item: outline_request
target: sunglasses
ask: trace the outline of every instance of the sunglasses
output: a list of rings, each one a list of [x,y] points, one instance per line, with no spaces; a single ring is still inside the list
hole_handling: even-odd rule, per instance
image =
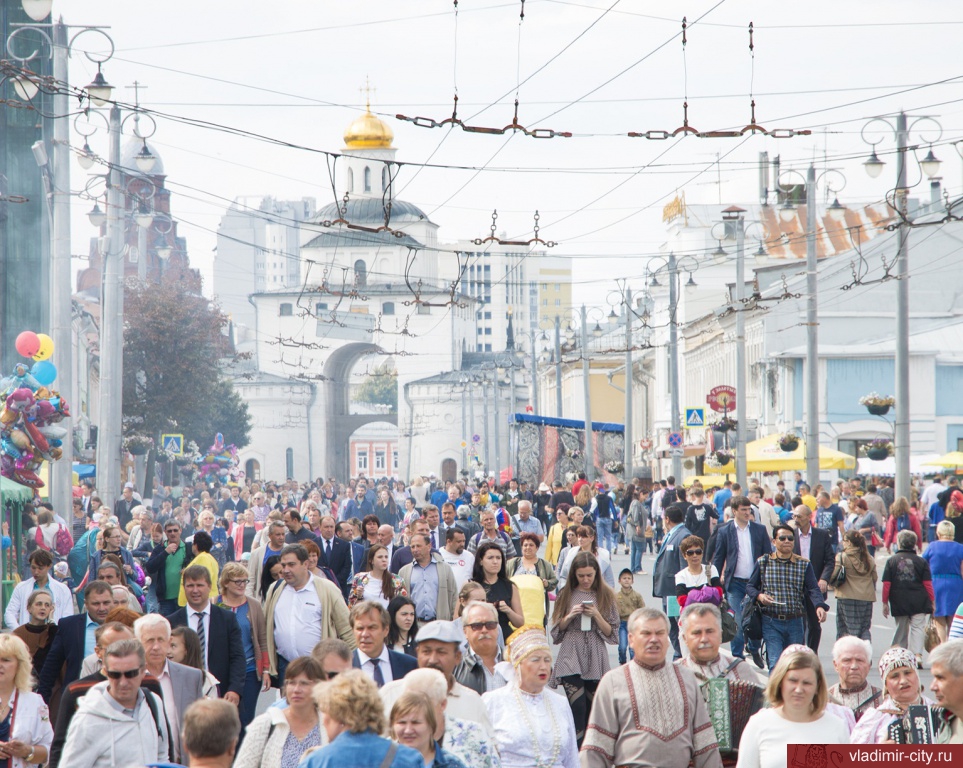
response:
[[[703,550],[701,549],[693,549],[685,552],[686,557],[687,556],[693,556],[697,555],[701,556],[703,554]]]
[[[231,582],[238,586],[245,586],[249,583],[250,579],[235,579]]]
[[[490,631],[495,630],[498,626],[498,622],[494,621],[489,621],[485,622],[477,622],[466,625],[475,632],[483,630],[481,629],[486,629]]]
[[[780,536],[776,538],[779,541],[788,541],[786,542],[794,541],[794,537],[790,536]]]
[[[110,679],[117,680],[121,679],[123,677],[129,679],[134,679],[142,674],[142,670],[139,667],[134,669],[125,671],[115,671],[107,670],[106,674]]]

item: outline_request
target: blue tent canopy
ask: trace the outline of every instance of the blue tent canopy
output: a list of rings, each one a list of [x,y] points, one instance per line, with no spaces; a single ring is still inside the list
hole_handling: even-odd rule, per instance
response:
[[[77,473],[80,480],[96,477],[96,465],[90,464],[85,464],[74,462],[73,465],[73,471]]]

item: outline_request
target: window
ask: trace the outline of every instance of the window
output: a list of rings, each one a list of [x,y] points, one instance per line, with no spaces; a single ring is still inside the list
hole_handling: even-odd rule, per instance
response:
[[[354,263],[355,282],[357,286],[362,287],[366,286],[366,265],[363,259],[357,259]]]
[[[542,283],[541,286],[541,290],[547,290],[547,283]]]
[[[493,314],[489,311],[485,311],[483,317],[487,320],[491,320]]]
[[[356,472],[365,472],[368,468],[368,453],[367,449],[358,449],[356,455]]]
[[[386,468],[386,454],[385,450],[375,450],[374,467],[375,471],[385,472]]]
[[[388,176],[387,167],[382,167],[382,192],[388,188]]]
[[[281,303],[279,309],[279,315],[283,317],[292,316],[293,314],[293,305],[290,303]]]
[[[349,168],[347,174],[347,190],[350,194],[354,192],[354,176],[353,169]]]
[[[560,307],[561,305],[561,300],[559,299],[555,299],[555,305],[556,307]]]
[[[422,315],[429,315],[431,314],[430,310],[430,306],[426,304],[418,304],[417,309],[417,314]]]
[[[484,333],[486,336],[491,335],[492,335],[492,330],[489,326],[484,329]]]
[[[292,448],[286,448],[286,457],[285,461],[286,465],[286,477],[291,480],[295,475],[294,466],[294,453]]]
[[[327,311],[329,307],[327,303],[323,302],[320,302],[315,304],[315,313],[321,313]]]
[[[543,299],[542,302],[542,306],[548,307],[548,299]]]
[[[392,471],[397,472],[399,465],[399,453],[397,449],[392,450]]]
[[[395,315],[395,304],[392,302],[385,302],[382,306],[382,314],[387,316],[388,315]]]
[[[371,171],[369,167],[365,167],[363,172],[364,188],[364,192],[371,192]]]
[[[490,352],[492,351],[492,345],[490,344],[486,344],[485,346],[485,350],[483,351]]]
[[[555,291],[559,291],[560,289],[560,285],[559,283],[555,283]]]

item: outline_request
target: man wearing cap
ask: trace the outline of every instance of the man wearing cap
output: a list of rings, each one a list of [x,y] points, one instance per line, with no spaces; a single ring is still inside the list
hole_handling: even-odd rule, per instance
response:
[[[489,738],[494,738],[492,726],[481,698],[475,691],[457,682],[454,677],[454,671],[462,657],[461,648],[465,638],[459,621],[438,621],[423,624],[416,635],[418,668],[431,668],[442,672],[448,682],[448,714],[455,719],[473,721],[481,724]],[[404,691],[404,682],[400,680],[387,684],[379,690],[385,705],[386,714],[390,714],[391,708]]]
[[[541,482],[537,488],[537,492],[533,495],[532,499],[534,506],[536,518],[541,522],[546,531],[548,530],[551,525],[553,510],[551,506],[551,489],[547,483]]]

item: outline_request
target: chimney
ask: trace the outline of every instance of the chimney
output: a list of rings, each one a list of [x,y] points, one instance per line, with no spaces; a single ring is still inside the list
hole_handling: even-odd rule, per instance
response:
[[[934,177],[930,183],[930,203],[934,208],[942,203],[941,177]]]
[[[759,153],[759,191],[760,201],[763,206],[768,205],[769,179],[769,165],[768,152],[764,151]]]

